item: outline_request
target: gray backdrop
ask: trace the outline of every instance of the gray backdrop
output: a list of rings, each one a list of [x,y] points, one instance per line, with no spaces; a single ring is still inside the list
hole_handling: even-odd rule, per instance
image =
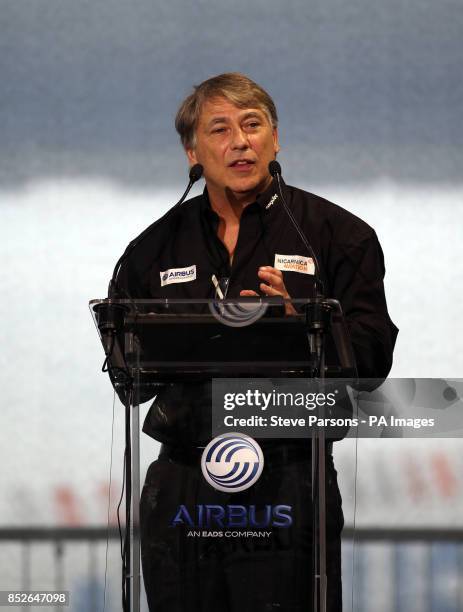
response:
[[[1,0],[0,57],[2,141],[0,179],[3,185],[17,186],[27,180],[60,176],[104,177],[134,185],[166,186],[178,181],[183,162],[171,127],[176,109],[193,84],[223,71],[238,70],[247,73],[271,92],[279,106],[287,178],[311,182],[363,183],[387,176],[396,181],[419,183],[461,182],[463,127],[461,117],[463,86],[461,77],[463,6],[459,0],[388,0],[323,1],[293,0],[283,3],[272,0],[194,1],[149,2],[38,0]]]

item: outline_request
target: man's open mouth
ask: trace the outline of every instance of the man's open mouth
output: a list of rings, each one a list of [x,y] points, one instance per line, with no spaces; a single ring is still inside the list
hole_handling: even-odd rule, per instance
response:
[[[252,160],[244,159],[240,159],[231,163],[230,166],[235,168],[238,167],[243,167],[241,168],[249,167],[255,164],[256,163]]]

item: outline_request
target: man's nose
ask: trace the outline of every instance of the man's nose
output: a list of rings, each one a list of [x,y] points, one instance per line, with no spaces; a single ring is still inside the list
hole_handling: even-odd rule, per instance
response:
[[[249,147],[249,142],[246,134],[241,128],[237,128],[232,131],[232,135],[231,146],[234,149],[245,149]]]

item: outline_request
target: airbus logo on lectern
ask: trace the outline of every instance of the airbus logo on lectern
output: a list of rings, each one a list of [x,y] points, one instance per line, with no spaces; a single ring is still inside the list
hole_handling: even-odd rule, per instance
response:
[[[203,476],[210,485],[223,492],[237,492],[245,490],[252,486],[259,478],[262,472],[264,464],[263,452],[257,442],[248,436],[240,433],[227,433],[214,438],[205,448],[202,455],[201,464]]]
[[[262,451],[257,442],[248,436],[240,433],[227,433],[214,438],[203,451],[201,462],[202,473],[206,481],[213,487],[223,492],[234,493],[243,491],[254,485],[262,474],[264,459]],[[186,526],[190,528],[262,528],[275,527],[286,528],[292,526],[292,507],[284,504],[267,504],[263,506],[235,504],[196,504],[193,510],[182,504],[177,509],[170,526]]]

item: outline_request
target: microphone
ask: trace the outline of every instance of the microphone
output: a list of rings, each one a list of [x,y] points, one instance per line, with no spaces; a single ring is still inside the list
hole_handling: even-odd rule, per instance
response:
[[[202,165],[198,163],[197,163],[190,168],[189,175],[189,179],[192,183],[192,184],[197,181],[202,177],[204,169]]]
[[[277,183],[279,194],[281,198],[283,206],[290,220],[311,257],[314,263],[315,273],[315,294],[316,300],[314,304],[309,305],[306,309],[306,320],[308,327],[309,348],[314,376],[324,376],[324,365],[323,361],[324,351],[324,331],[328,325],[329,313],[323,306],[324,292],[323,283],[320,274],[320,267],[317,258],[313,249],[304,233],[286,202],[283,193],[281,185],[281,166],[275,159],[268,164],[269,172]]]
[[[109,367],[109,359],[112,355],[116,336],[123,326],[125,314],[129,308],[122,304],[104,303],[98,305],[94,308],[99,329],[104,347],[106,357],[103,369],[107,366]],[[117,278],[122,265],[132,251],[150,232],[161,221],[165,219],[173,213],[185,200],[193,184],[201,178],[203,173],[203,166],[200,164],[195,164],[190,168],[189,175],[189,183],[184,193],[178,202],[161,219],[157,220],[144,230],[140,235],[130,242],[116,264],[108,288],[108,295],[109,299],[117,298]]]
[[[269,163],[268,168],[269,172],[276,182],[281,200],[286,213],[313,261],[315,270],[315,291],[317,297],[322,297],[324,292],[323,285],[320,274],[320,267],[317,258],[313,249],[303,231],[286,202],[283,193],[281,185],[281,165],[275,160],[273,160]]]
[[[278,161],[274,160],[272,160],[269,164],[268,168],[270,173],[272,177],[276,178],[277,174],[281,176],[281,166]]]
[[[202,165],[198,163],[192,166],[189,171],[189,182],[187,188],[178,202],[162,217],[154,222],[133,240],[129,243],[124,252],[117,262],[114,269],[108,288],[108,295],[110,298],[115,297],[117,286],[117,277],[123,262],[124,262],[132,251],[150,232],[155,227],[169,216],[181,206],[186,198],[194,183],[198,181],[202,177],[204,169]]]

